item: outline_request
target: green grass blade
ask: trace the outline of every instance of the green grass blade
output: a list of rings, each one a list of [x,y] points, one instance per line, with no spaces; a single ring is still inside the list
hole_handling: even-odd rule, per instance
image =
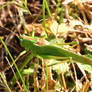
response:
[[[46,29],[46,25],[45,16],[45,1],[43,1],[43,7],[42,5],[43,15],[43,25],[45,29]],[[45,30],[45,31],[46,31],[46,30]]]
[[[21,6],[25,8],[23,9],[26,9],[30,15],[32,17],[33,17],[32,14],[29,9],[27,5],[27,0],[21,0],[24,5]],[[20,4],[19,4],[20,6],[22,5]]]
[[[48,68],[46,63],[46,92],[48,92]]]
[[[20,73],[23,69],[29,62],[33,57],[33,55],[31,54],[29,54],[26,59],[23,63],[20,68]]]
[[[25,83],[19,70],[15,62],[15,61],[12,56],[6,45],[0,36],[0,39],[5,48],[9,55],[16,69],[18,73],[18,75],[19,75],[24,87],[24,91],[27,92],[27,89]]]
[[[61,4],[61,0],[58,0],[58,1],[55,12],[55,20],[57,16],[57,15],[59,11],[59,8]]]
[[[11,92],[11,90],[8,85],[5,79],[4,78],[3,74],[0,72],[0,75],[6,86],[9,92]]]
[[[61,9],[60,13],[61,11],[60,17],[59,24],[63,23],[65,14],[65,10],[63,6],[62,5]]]
[[[31,54],[29,54],[24,61],[21,66],[19,70],[21,73],[23,69],[25,66],[26,66],[33,57],[33,55]],[[15,85],[15,81],[16,82],[14,77],[13,76],[12,80]],[[18,71],[16,74],[17,78],[19,78]]]
[[[43,4],[42,8],[43,12],[43,26],[46,33],[47,31],[46,26],[46,22],[45,18],[46,20],[45,11],[45,1],[43,0]],[[47,38],[47,34],[45,34],[46,36]]]
[[[0,10],[5,7],[13,3],[14,0],[12,1],[10,1],[0,7]]]
[[[43,4],[42,8],[43,12],[43,25],[45,29],[46,32],[46,23],[45,18],[46,20],[45,11],[45,6],[47,9],[47,11],[50,18],[51,14],[46,0],[43,0]]]
[[[21,0],[25,7],[27,7],[27,2],[25,0]]]
[[[50,17],[51,17],[51,13],[47,2],[48,1],[44,0],[46,6],[47,12],[49,16]]]

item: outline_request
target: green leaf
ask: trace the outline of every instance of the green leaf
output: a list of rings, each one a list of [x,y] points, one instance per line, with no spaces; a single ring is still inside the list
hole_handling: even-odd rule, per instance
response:
[[[63,72],[64,74],[67,70],[67,68],[69,68],[67,64],[63,62],[63,64],[61,60],[61,62],[54,59],[50,59],[52,60],[49,60],[48,66],[51,65],[52,65],[52,69],[55,70],[59,71],[57,72],[59,73]],[[61,68],[61,66],[62,66],[62,67]]]

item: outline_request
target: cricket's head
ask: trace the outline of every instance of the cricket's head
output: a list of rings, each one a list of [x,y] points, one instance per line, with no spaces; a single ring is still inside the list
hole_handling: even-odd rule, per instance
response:
[[[25,47],[26,52],[27,51],[34,46],[34,41],[28,40],[23,38],[19,38],[20,42],[20,44],[24,49]]]

